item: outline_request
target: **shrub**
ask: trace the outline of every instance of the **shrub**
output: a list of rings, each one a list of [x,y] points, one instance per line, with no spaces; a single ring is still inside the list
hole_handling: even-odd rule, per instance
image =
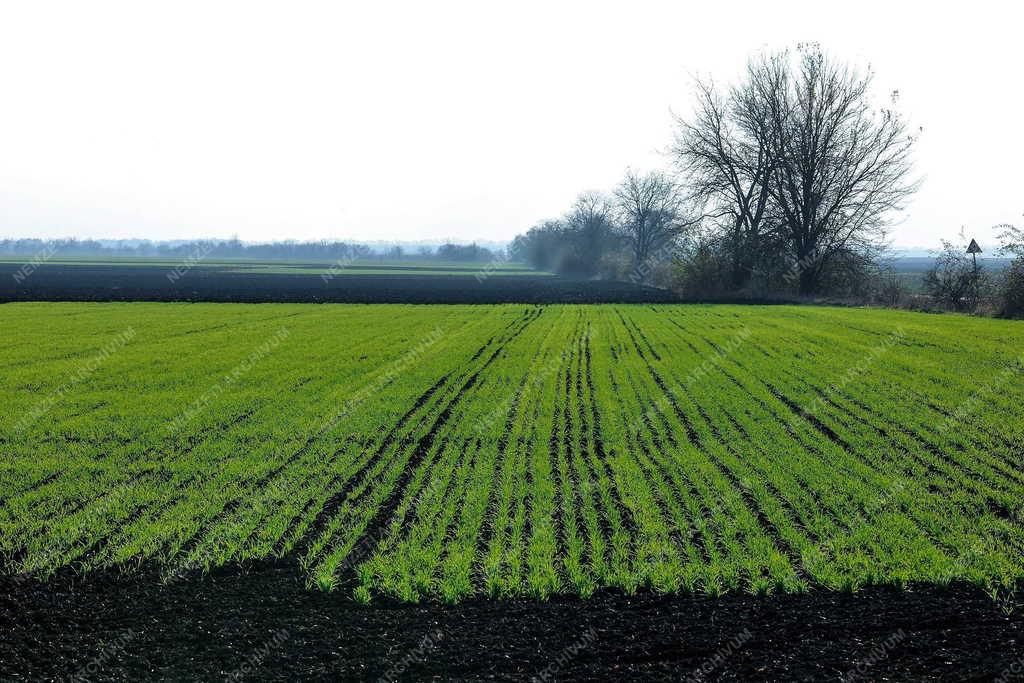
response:
[[[908,297],[908,288],[904,278],[891,267],[881,268],[874,277],[871,285],[872,297],[876,302],[889,307],[899,307]]]
[[[1006,317],[1024,317],[1024,229],[1006,224],[995,226],[1003,231],[999,234],[1002,253],[1016,256],[1004,274],[1000,295],[1000,314]]]
[[[923,284],[925,291],[943,305],[958,311],[969,311],[974,309],[982,289],[987,289],[988,281],[987,274],[981,266],[975,268],[973,261],[962,249],[950,242],[943,240],[943,249],[937,257],[934,266],[925,273]]]
[[[672,289],[684,298],[695,299],[720,297],[727,291],[727,273],[721,255],[709,241],[701,241],[685,252],[673,263],[673,276]]]
[[[1012,262],[1005,272],[1001,290],[1001,302],[1000,315],[1005,317],[1024,318],[1024,259],[1018,258]]]

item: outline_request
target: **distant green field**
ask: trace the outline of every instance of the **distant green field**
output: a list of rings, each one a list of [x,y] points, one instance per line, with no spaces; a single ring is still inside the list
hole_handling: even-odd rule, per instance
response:
[[[5,572],[46,574],[62,567],[157,569],[169,580],[230,562],[275,557],[304,568],[311,587],[349,590],[361,601],[383,594],[406,600],[591,593],[602,587],[719,594],[964,580],[990,585],[1024,578],[1024,326],[1017,322],[888,311],[777,306],[443,306],[27,303],[0,305],[0,403],[0,552]]]
[[[421,260],[393,260],[368,257],[352,260],[280,259],[205,259],[193,260],[187,259],[111,257],[105,258],[50,258],[43,261],[47,265],[105,266],[148,266],[169,268],[182,267],[212,269],[230,272],[257,272],[263,274],[321,274],[332,273],[336,275],[397,274],[438,275],[486,273],[490,275],[515,274],[520,275],[550,275],[550,273],[535,270],[523,264],[503,262],[468,262]],[[0,263],[21,264],[31,262],[31,257],[0,256]]]
[[[525,271],[536,272],[531,267],[521,263],[505,262],[482,262],[415,260],[394,260],[368,258],[356,260],[350,267],[384,267],[407,268],[450,269],[466,269],[475,271],[486,268],[493,270],[510,271]]]
[[[372,263],[358,266],[338,267],[265,266],[250,266],[224,269],[228,272],[275,274],[329,275],[335,277],[365,275],[381,275],[450,276],[454,275],[465,276],[504,276],[513,275],[550,276],[552,273],[518,268],[490,268],[485,265],[474,267],[461,266],[457,267],[423,266],[377,266]]]

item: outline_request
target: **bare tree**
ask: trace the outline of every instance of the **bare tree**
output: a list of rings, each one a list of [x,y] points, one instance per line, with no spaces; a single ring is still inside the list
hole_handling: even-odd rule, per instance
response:
[[[697,106],[693,123],[677,117],[678,130],[672,150],[678,167],[686,174],[690,191],[707,212],[704,217],[721,222],[723,246],[729,257],[730,283],[736,289],[744,287],[749,281],[766,240],[767,216],[769,208],[771,175],[776,166],[768,140],[768,118],[764,114],[764,105],[749,82],[730,89],[726,97],[719,94],[713,83],[696,81]]]
[[[643,264],[657,250],[672,243],[687,228],[688,222],[682,218],[682,196],[675,182],[666,174],[656,171],[641,175],[628,169],[624,179],[614,192],[620,214],[620,228],[632,251],[635,265]]]
[[[616,240],[614,215],[615,207],[610,198],[603,193],[590,191],[582,193],[578,196],[564,220],[565,227],[572,235],[572,240],[575,247],[578,271],[591,275],[596,273],[604,253],[613,247]]]
[[[610,198],[603,193],[594,191],[590,191],[579,194],[566,217],[567,225],[582,230],[611,227],[613,223],[614,206]]]
[[[787,53],[764,56],[749,68],[750,94],[757,107],[754,115],[766,117],[768,150],[775,163],[771,184],[772,198],[780,215],[782,234],[798,272],[800,293],[814,294],[831,259],[842,253],[868,254],[883,244],[886,221],[918,187],[908,179],[911,171],[910,154],[914,141],[900,115],[888,108],[875,113],[868,98],[873,77],[832,61],[815,44],[800,46],[795,66]]]

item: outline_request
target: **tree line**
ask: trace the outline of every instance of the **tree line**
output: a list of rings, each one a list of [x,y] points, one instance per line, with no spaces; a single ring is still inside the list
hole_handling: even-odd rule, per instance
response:
[[[890,94],[894,106],[875,107],[872,89],[873,74],[838,61],[815,44],[801,44],[794,51],[765,52],[750,60],[740,80],[728,86],[698,79],[695,90],[695,111],[690,118],[677,117],[675,136],[668,149],[672,169],[643,173],[628,170],[620,184],[608,194],[589,192],[581,195],[563,218],[545,221],[514,240],[511,254],[537,267],[582,276],[623,278],[676,287],[682,294],[696,297],[750,295],[790,292],[807,296],[846,292],[864,287],[885,248],[886,226],[916,189],[910,156],[917,136],[894,107],[898,94]]]
[[[334,241],[286,241],[267,243],[246,243],[237,239],[169,241],[131,240],[118,241],[65,239],[47,240],[32,238],[0,240],[0,255],[28,257],[46,253],[47,257],[134,257],[180,259],[199,259],[218,258],[339,260],[352,261],[360,259],[426,260],[485,263],[501,257],[500,252],[475,244],[444,243],[436,247],[422,246],[412,248],[395,245],[376,248],[356,242]]]

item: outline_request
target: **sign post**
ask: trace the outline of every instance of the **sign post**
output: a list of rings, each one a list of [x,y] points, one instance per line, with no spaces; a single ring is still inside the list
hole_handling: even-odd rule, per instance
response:
[[[976,257],[978,253],[982,253],[982,250],[974,238],[973,237],[967,249],[967,253],[971,254],[973,265],[973,273],[974,303],[976,305],[979,297],[978,284],[978,269]]]

